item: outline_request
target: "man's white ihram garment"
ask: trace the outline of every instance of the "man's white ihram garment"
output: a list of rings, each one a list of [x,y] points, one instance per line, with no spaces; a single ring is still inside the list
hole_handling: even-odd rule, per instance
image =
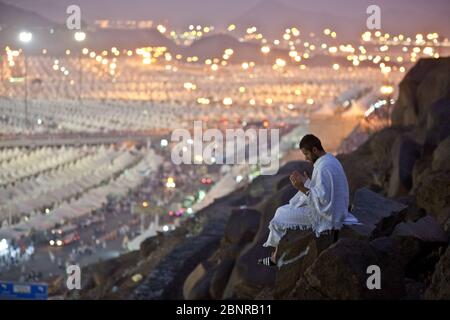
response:
[[[288,229],[310,229],[314,231],[317,238],[324,231],[334,229],[339,229],[344,225],[359,224],[357,220],[352,214],[348,212],[349,196],[348,182],[341,164],[333,155],[328,153],[318,158],[314,164],[314,168],[312,178],[306,181],[305,186],[310,190],[309,195],[305,195],[300,191],[290,199],[289,204],[279,207],[269,225],[270,233],[264,247],[271,246],[275,248]]]

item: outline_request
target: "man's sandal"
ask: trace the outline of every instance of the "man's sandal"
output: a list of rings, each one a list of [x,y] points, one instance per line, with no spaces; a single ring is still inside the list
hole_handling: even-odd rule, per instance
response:
[[[263,258],[258,260],[258,264],[261,264],[267,266],[276,266],[277,264],[271,260],[271,257],[265,257],[267,258]]]

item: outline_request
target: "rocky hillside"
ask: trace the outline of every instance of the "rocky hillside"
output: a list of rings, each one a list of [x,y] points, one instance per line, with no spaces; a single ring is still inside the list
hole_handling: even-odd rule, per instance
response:
[[[326,236],[316,237],[309,231],[289,231],[279,245],[279,267],[269,268],[257,264],[257,259],[269,255],[269,249],[261,247],[268,234],[268,225],[277,207],[285,204],[296,191],[290,185],[288,176],[294,169],[311,172],[312,164],[301,161],[285,165],[276,176],[260,176],[247,187],[219,200],[203,210],[176,231],[147,240],[139,251],[87,268],[81,298],[194,299],[450,299],[450,252],[448,248],[450,229],[450,58],[420,60],[400,84],[400,94],[392,115],[392,126],[379,131],[353,153],[338,156],[348,176],[351,193],[351,211],[364,225],[342,228],[337,239]],[[378,265],[381,271],[381,290],[368,290],[366,283],[369,276],[366,269],[371,265]]]
[[[256,264],[257,259],[268,254],[267,250],[261,246],[268,234],[267,226],[277,207],[286,203],[295,192],[284,177],[280,182],[275,192],[264,196],[263,201],[247,209],[233,211],[218,249],[194,269],[183,285],[185,298],[194,299],[264,298],[271,299],[385,299],[423,298],[434,299],[450,298],[450,272],[448,243],[450,231],[450,58],[421,60],[405,77],[400,86],[400,95],[392,116],[393,126],[378,132],[353,153],[339,157],[346,171],[351,189],[352,211],[365,225],[342,229],[336,241],[325,236],[316,239],[312,233],[307,231],[291,231],[280,244],[279,257],[285,264],[279,268],[271,269]],[[381,290],[367,290],[367,267],[371,265],[378,265],[382,271]],[[243,236],[253,230],[257,220],[259,228],[251,240]],[[252,216],[255,222],[246,232],[243,221],[248,221]],[[303,166],[308,164],[301,163],[293,166]]]

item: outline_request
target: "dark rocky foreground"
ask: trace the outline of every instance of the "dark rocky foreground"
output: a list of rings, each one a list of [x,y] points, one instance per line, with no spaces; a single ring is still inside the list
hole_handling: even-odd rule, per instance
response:
[[[257,259],[266,256],[270,253],[262,244],[268,235],[267,227],[277,207],[286,203],[295,193],[287,177],[293,170],[312,171],[312,165],[302,161],[285,165],[276,176],[260,176],[246,188],[237,191],[217,201],[173,232],[146,240],[140,250],[90,267],[83,271],[83,289],[75,298],[100,299],[390,299],[450,299],[450,252],[448,248],[450,232],[450,58],[420,60],[400,83],[400,94],[392,115],[392,126],[379,131],[353,153],[338,156],[348,176],[351,193],[351,211],[363,222],[362,226],[344,227],[336,240],[327,235],[316,238],[310,231],[289,231],[280,243],[279,258],[285,264],[277,269],[257,265]],[[367,267],[377,265],[381,271],[381,290],[368,290],[366,283],[369,276]]]

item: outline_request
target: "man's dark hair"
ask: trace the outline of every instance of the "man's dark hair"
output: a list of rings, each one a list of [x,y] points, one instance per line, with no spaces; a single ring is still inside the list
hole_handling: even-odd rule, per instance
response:
[[[320,139],[315,136],[311,134],[306,134],[301,140],[299,144],[299,148],[301,149],[305,149],[309,151],[312,151],[313,147],[315,147],[320,151],[324,151]]]

